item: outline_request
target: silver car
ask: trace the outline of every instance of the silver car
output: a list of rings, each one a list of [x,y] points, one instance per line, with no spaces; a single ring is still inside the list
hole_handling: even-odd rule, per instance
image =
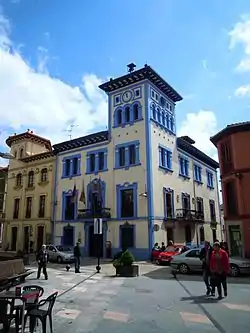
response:
[[[202,249],[192,249],[185,252],[185,253],[174,256],[170,263],[171,268],[174,272],[178,271],[182,274],[187,274],[191,272],[202,272],[202,262],[200,259],[200,250]],[[234,258],[230,258],[230,269],[231,267],[230,274],[232,276],[238,276],[241,274],[250,274],[250,260],[238,259]]]
[[[67,246],[55,245],[47,245],[46,248],[48,252],[49,256],[49,261],[54,262],[62,263],[65,262],[72,262],[74,261],[74,257],[73,248]]]

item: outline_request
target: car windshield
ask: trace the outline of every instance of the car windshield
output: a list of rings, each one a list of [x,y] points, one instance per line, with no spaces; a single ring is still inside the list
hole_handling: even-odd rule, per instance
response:
[[[73,252],[73,249],[71,247],[63,246],[56,246],[57,250],[61,252]]]

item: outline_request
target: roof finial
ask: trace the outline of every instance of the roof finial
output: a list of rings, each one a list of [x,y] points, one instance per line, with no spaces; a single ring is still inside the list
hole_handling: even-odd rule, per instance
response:
[[[131,73],[135,70],[136,66],[134,63],[131,63],[127,65],[128,71],[130,73]]]

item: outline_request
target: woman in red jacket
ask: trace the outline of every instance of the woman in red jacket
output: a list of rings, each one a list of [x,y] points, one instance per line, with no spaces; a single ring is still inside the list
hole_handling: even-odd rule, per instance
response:
[[[227,252],[224,250],[220,248],[220,246],[219,242],[215,242],[213,247],[213,251],[211,255],[210,262],[210,269],[212,276],[212,284],[217,287],[218,293],[218,299],[222,299],[222,286],[223,288],[225,298],[227,295],[227,276],[230,270],[229,258]]]

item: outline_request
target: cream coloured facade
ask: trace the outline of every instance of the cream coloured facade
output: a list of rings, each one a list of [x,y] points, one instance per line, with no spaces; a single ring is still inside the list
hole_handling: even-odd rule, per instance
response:
[[[55,195],[52,216],[54,242],[58,244],[73,245],[80,239],[83,255],[95,256],[98,246],[93,227],[94,218],[103,218],[102,251],[104,257],[111,254],[105,248],[110,247],[112,255],[123,247],[129,248],[139,260],[149,258],[154,243],[172,240],[176,243],[198,245],[206,239],[212,241],[221,238],[219,202],[217,180],[218,163],[196,148],[193,141],[187,137],[176,138],[175,105],[183,98],[148,65],[135,71],[133,64],[129,64],[129,73],[119,78],[110,80],[99,87],[108,94],[108,111],[109,117],[108,130],[58,144],[53,146],[56,157],[54,191]]]
[[[3,241],[5,247],[12,251],[21,251],[30,252],[35,251],[40,248],[42,244],[51,240],[52,189],[54,168],[54,157],[50,141],[44,138],[37,136],[33,132],[28,130],[27,132],[20,134],[11,136],[5,141],[10,148],[10,152],[14,158],[9,160],[6,203],[5,212],[4,238]]]

